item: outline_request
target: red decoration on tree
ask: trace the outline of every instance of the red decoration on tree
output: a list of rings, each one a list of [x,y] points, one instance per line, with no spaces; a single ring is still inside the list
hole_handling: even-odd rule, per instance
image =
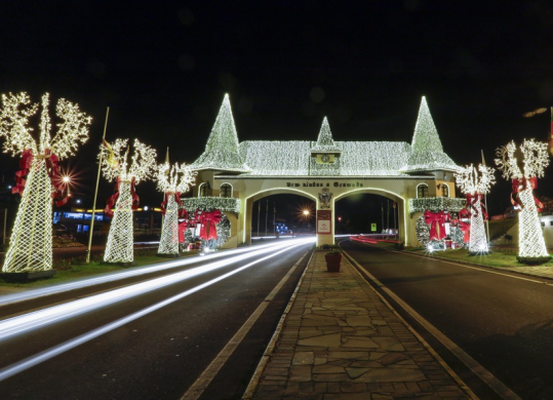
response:
[[[220,210],[217,209],[211,212],[205,212],[205,211],[199,214],[197,210],[195,217],[197,221],[201,224],[200,233],[199,237],[204,240],[217,239],[217,235],[216,224],[220,222],[222,214]]]
[[[106,206],[104,210],[104,213],[107,217],[112,218],[113,216],[112,207],[113,209],[115,205],[119,196],[119,190],[120,178],[117,178],[116,181],[113,195],[109,197]]]
[[[467,202],[467,207],[472,209],[474,217],[478,216],[478,211],[477,207],[481,207],[482,217],[484,221],[488,220],[488,214],[485,206],[483,201],[484,197],[482,193],[477,192],[473,195],[469,193],[466,194]]]
[[[538,185],[537,182],[537,177],[527,178],[523,177],[521,181],[516,178],[513,179],[512,184],[511,202],[517,211],[521,211],[524,207],[523,203],[519,199],[518,192],[527,188],[528,182],[532,191],[536,189]],[[543,210],[544,206],[538,198],[534,195],[534,200],[537,207],[537,212],[541,212]]]
[[[20,171],[16,171],[15,178],[16,185],[12,189],[12,194],[18,193],[22,195],[26,182],[25,178],[28,174],[30,170],[32,164],[33,158],[32,149],[24,149],[22,155],[20,162]]]
[[[52,153],[50,149],[45,149],[45,161],[47,172],[53,187],[55,188],[52,194],[52,198],[57,199],[56,206],[62,206],[66,204],[68,200],[68,196],[63,194],[65,188],[60,171],[59,164],[59,158],[56,154]]]

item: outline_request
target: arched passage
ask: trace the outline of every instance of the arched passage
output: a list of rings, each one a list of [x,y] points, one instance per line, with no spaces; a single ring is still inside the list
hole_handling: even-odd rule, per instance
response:
[[[341,209],[338,204],[340,200],[351,199],[357,196],[361,197],[365,195],[374,195],[374,200],[364,204],[362,200],[359,203],[358,207],[367,207],[358,213],[359,220],[366,222],[367,226],[365,232],[370,232],[370,227],[369,223],[375,223],[378,227],[378,231],[382,231],[383,228],[388,228],[397,223],[399,241],[408,242],[408,229],[406,229],[407,223],[406,200],[398,194],[393,192],[377,188],[363,188],[361,189],[355,189],[348,191],[336,196],[333,203],[333,219],[335,222],[335,233],[346,228],[345,222],[338,219],[344,217],[337,214],[337,210]],[[395,202],[396,208],[392,207]],[[350,234],[355,232],[346,232]],[[380,214],[384,211],[384,215]],[[361,220],[365,217],[365,221]],[[373,210],[368,209],[369,207]]]
[[[246,198],[242,205],[243,209],[241,215],[243,215],[243,220],[241,222],[243,237],[242,239],[244,243],[251,243],[252,233],[252,222],[254,209],[253,204],[257,201],[276,195],[280,195],[285,194],[298,196],[314,202],[315,206],[313,207],[313,211],[317,210],[318,202],[318,198],[311,194],[298,189],[290,188],[271,188],[273,189],[262,190],[255,193]]]

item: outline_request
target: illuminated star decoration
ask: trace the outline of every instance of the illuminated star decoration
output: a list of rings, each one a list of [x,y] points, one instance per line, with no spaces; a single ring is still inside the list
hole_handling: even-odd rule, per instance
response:
[[[16,177],[17,183],[14,192],[20,193],[22,197],[17,213],[2,271],[8,273],[14,273],[47,271],[52,269],[52,195],[60,191],[58,161],[73,155],[79,145],[88,139],[91,117],[80,111],[79,106],[62,98],[58,100],[55,114],[58,119],[56,132],[52,139],[52,125],[49,113],[49,93],[43,94],[41,104],[31,103],[27,93],[23,92],[16,94],[2,94],[2,108],[0,112],[0,136],[6,138],[2,150],[15,156],[22,155],[21,169]],[[40,135],[37,142],[31,134],[34,129],[29,126],[29,120],[41,108],[39,126]]]
[[[519,261],[527,263],[539,263],[547,261],[550,257],[547,251],[538,215],[538,210],[536,206],[536,200],[533,194],[533,189],[537,187],[537,178],[543,177],[545,168],[549,165],[549,158],[547,148],[547,143],[538,142],[533,139],[526,139],[518,149],[513,141],[497,149],[495,162],[505,179],[512,180],[513,186],[512,201],[519,213]]]
[[[135,192],[135,185],[142,181],[153,178],[156,168],[156,150],[135,139],[133,145],[133,153],[129,162],[130,145],[128,147],[128,139],[117,139],[111,144],[105,142],[100,146],[101,166],[104,177],[109,181],[116,181],[116,190],[112,199],[116,198],[115,205],[104,256],[104,261],[112,263],[129,263],[134,260],[133,247],[133,204],[137,203],[138,197]],[[112,208],[110,203],[107,208]]]
[[[168,161],[158,166],[156,177],[158,190],[166,195],[164,203],[165,208],[158,254],[179,255],[179,239],[178,224],[179,212],[180,194],[189,191],[191,186],[195,185],[195,179],[197,172],[193,171],[188,165],[175,163],[173,166]]]
[[[456,182],[462,192],[466,194],[468,199],[467,204],[471,212],[469,252],[473,253],[486,253],[489,251],[484,224],[484,221],[481,202],[483,195],[489,193],[491,187],[495,182],[494,169],[490,167],[480,164],[477,169],[472,165],[465,167],[461,167],[457,173],[455,173]]]

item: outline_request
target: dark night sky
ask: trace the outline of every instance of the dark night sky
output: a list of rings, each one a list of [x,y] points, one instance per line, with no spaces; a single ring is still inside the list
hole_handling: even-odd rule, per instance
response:
[[[90,167],[90,188],[95,178],[94,156],[101,137],[106,107],[110,107],[108,140],[118,137],[137,137],[157,148],[161,162],[166,146],[170,146],[172,160],[190,163],[201,154],[225,92],[229,92],[240,140],[316,140],[323,116],[328,116],[335,140],[411,140],[421,95],[425,94],[445,150],[459,165],[479,162],[481,148],[491,162],[495,148],[510,141],[532,136],[546,141],[549,130],[548,114],[522,119],[523,112],[553,105],[553,4],[549,1],[500,2],[434,1],[415,0],[397,1],[160,1],[1,1],[0,5],[0,92],[28,91],[36,102],[46,90],[55,98],[63,97],[76,102],[94,118],[90,141],[78,153],[78,168]],[[2,173],[12,176],[17,161],[2,155]],[[553,186],[542,184],[537,194],[553,196]],[[508,197],[499,199],[507,206]]]

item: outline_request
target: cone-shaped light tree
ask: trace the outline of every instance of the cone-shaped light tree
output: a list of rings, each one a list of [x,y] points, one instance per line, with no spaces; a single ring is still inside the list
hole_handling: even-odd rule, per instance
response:
[[[158,254],[169,255],[179,255],[179,239],[178,224],[180,200],[180,194],[188,191],[195,183],[195,179],[197,172],[192,170],[189,165],[175,163],[172,166],[167,159],[164,163],[158,166],[156,177],[158,190],[164,193],[165,199],[161,206],[164,213],[160,242],[158,250]]]
[[[127,139],[118,139],[112,144],[105,142],[99,147],[102,162],[102,171],[107,181],[115,181],[115,191],[108,201],[105,211],[106,215],[113,215],[103,261],[113,263],[129,263],[134,260],[133,243],[133,211],[137,209],[139,199],[135,190],[135,185],[142,181],[153,178],[156,168],[156,150],[135,139],[133,145],[133,152],[130,161],[129,156],[130,147]],[[110,210],[114,207],[113,214]]]
[[[88,139],[91,117],[80,111],[79,106],[62,98],[58,100],[56,107],[56,134],[52,137],[52,125],[49,109],[49,93],[43,94],[41,104],[31,102],[27,93],[2,95],[2,108],[0,112],[0,136],[5,138],[3,152],[21,156],[20,169],[16,174],[16,185],[12,191],[22,196],[12,231],[9,246],[2,269],[6,273],[25,273],[52,270],[52,199],[61,196],[64,188],[59,171],[59,161],[73,155],[79,145]],[[39,137],[36,141],[31,134],[34,129],[29,126],[31,118],[40,110],[39,129]],[[66,200],[61,199],[57,204],[63,204]]]
[[[489,251],[484,224],[484,220],[487,219],[487,213],[482,203],[485,194],[489,193],[491,187],[495,182],[494,169],[490,167],[480,164],[477,169],[472,165],[460,168],[455,175],[457,185],[460,189],[467,197],[467,206],[471,212],[469,253],[486,253]]]
[[[512,188],[511,201],[519,213],[519,252],[518,261],[525,263],[534,264],[548,261],[550,257],[547,251],[538,215],[538,208],[543,208],[538,199],[534,196],[533,191],[537,186],[537,178],[543,177],[545,169],[549,163],[547,143],[538,142],[533,139],[525,139],[518,149],[513,141],[497,149],[495,162],[505,179],[512,180]]]

